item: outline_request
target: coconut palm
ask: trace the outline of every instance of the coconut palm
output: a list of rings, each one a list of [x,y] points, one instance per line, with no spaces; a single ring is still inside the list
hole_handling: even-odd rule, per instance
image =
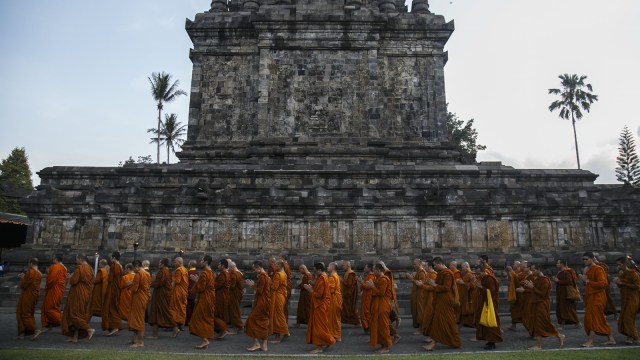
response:
[[[172,75],[164,72],[158,73],[154,72],[148,79],[151,85],[151,92],[153,97],[157,104],[158,114],[158,121],[157,130],[155,133],[157,136],[156,140],[157,148],[157,163],[159,163],[160,150],[161,138],[160,140],[161,132],[161,117],[164,104],[174,101],[179,96],[188,94],[179,88],[179,81],[172,82]]]
[[[565,74],[558,76],[561,80],[562,89],[549,89],[548,94],[560,95],[561,99],[553,102],[549,107],[549,111],[553,112],[559,108],[559,117],[563,119],[571,119],[573,129],[578,169],[580,169],[580,163],[577,138],[576,131],[575,122],[583,117],[582,110],[589,112],[591,104],[598,100],[598,96],[591,93],[593,90],[591,84],[585,83],[587,76],[583,75],[579,76],[575,74]]]
[[[159,143],[161,145],[166,145],[167,149],[167,164],[169,164],[169,157],[171,152],[175,153],[175,145],[180,146],[185,140],[181,138],[185,133],[186,126],[177,121],[177,115],[173,113],[171,114],[165,114],[165,121],[161,123],[160,135],[158,137],[156,129],[148,129],[148,133],[153,133],[156,137],[151,139],[151,143]]]

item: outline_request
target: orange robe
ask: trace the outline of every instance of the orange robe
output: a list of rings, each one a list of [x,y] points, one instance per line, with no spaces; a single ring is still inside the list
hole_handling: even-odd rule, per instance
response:
[[[311,304],[311,294],[304,289],[304,285],[310,283],[314,279],[312,274],[309,272],[305,274],[304,273],[300,284],[298,287],[300,295],[299,296],[297,312],[296,317],[296,324],[308,324],[309,320]]]
[[[370,331],[370,339],[369,344],[372,346],[382,345],[384,347],[390,347],[392,343],[390,331],[391,324],[389,314],[391,312],[392,292],[390,279],[384,275],[375,277],[374,287],[371,290],[372,299],[371,316],[369,327]]]
[[[151,305],[148,324],[152,325],[156,325],[161,328],[173,328],[176,324],[170,311],[171,291],[172,293],[170,270],[166,267],[162,267],[157,273],[151,285],[154,289],[151,301]]]
[[[123,275],[120,281],[120,296],[118,304],[119,304],[120,316],[122,320],[128,321],[129,314],[131,301],[131,292],[132,282],[130,285],[128,281],[133,281],[135,277],[135,273],[133,273]]]
[[[529,308],[526,311],[530,313],[529,328],[529,334],[534,337],[542,337],[557,336],[558,332],[550,320],[550,298],[552,286],[549,278],[545,276],[537,276],[534,282],[534,286],[532,289]]]
[[[363,286],[361,288],[362,293],[361,300],[361,322],[362,326],[365,331],[369,331],[371,318],[372,314],[372,293],[373,289],[367,288]],[[363,281],[365,283],[369,281],[375,281],[376,278],[374,274],[370,272],[365,277]]]
[[[330,346],[337,341],[329,329],[329,310],[331,299],[331,294],[329,288],[329,278],[324,274],[319,277],[317,277],[313,286],[313,292],[311,293],[312,303],[309,322],[306,334],[306,339],[307,343],[319,346]]]
[[[131,300],[130,309],[128,317],[128,329],[132,331],[144,331],[145,325],[145,315],[150,296],[151,276],[147,271],[141,269],[135,275],[133,283],[131,287]]]
[[[283,269],[286,275],[287,279],[287,294],[285,306],[284,305],[285,316],[288,320],[289,310],[289,302],[292,292],[292,271],[290,266],[288,262],[287,261],[283,261]]]
[[[271,298],[269,330],[269,334],[281,334],[285,335],[289,334],[288,323],[285,313],[285,309],[287,294],[287,277],[285,272],[281,271],[274,274],[270,287],[271,291]]]
[[[577,275],[573,269],[567,268],[566,270],[560,271],[557,275],[558,281],[556,284],[556,315],[558,323],[562,325],[565,324],[578,324],[579,322],[576,309],[576,302],[567,299],[567,292],[569,287],[575,287]]]
[[[358,300],[358,284],[356,278],[356,274],[351,270],[350,270],[344,274],[342,285],[342,301],[341,322],[347,324],[359,325],[360,323],[358,316],[357,304]]]
[[[331,296],[331,300],[329,308],[329,312],[328,316],[329,322],[329,328],[331,333],[336,340],[341,338],[341,320],[342,302],[342,298],[340,280],[339,276],[335,273],[328,276],[328,282]]]
[[[39,297],[42,274],[35,268],[30,267],[24,275],[19,285],[21,293],[17,303],[16,309],[17,329],[19,334],[33,333],[36,329],[35,310]]]
[[[244,328],[247,336],[261,340],[267,340],[268,336],[271,303],[270,285],[271,281],[267,273],[261,272],[258,276],[257,282],[255,285],[253,307],[246,321]]]
[[[462,279],[464,282],[459,292],[461,307],[461,319],[460,321],[463,326],[472,328],[475,327],[476,292],[474,282],[471,277],[473,275],[471,271],[468,271],[462,275]]]
[[[229,320],[228,308],[229,304],[230,276],[228,271],[220,271],[217,276],[215,282],[216,300],[215,298],[214,327],[216,331],[223,332],[227,330],[227,324]]]
[[[62,333],[66,336],[73,337],[75,332],[78,331],[78,338],[81,339],[88,336],[87,332],[90,328],[88,322],[91,315],[88,307],[91,301],[93,282],[94,278],[93,274],[93,270],[88,264],[84,263],[75,268],[72,275],[69,280],[70,286],[64,309],[61,325]]]
[[[489,342],[502,342],[503,340],[500,325],[500,319],[498,315],[499,303],[499,281],[492,275],[489,274],[482,276],[481,281],[482,288],[478,288],[479,292],[481,296],[476,308],[476,339],[481,340],[485,340]],[[490,291],[496,315],[497,327],[486,327],[479,324],[479,319],[482,313],[483,306],[488,301],[487,293],[487,289]]]
[[[621,308],[618,320],[618,332],[632,338],[637,341],[639,339],[636,324],[636,314],[639,308],[640,302],[640,275],[637,271],[632,269],[633,270],[625,270],[619,278],[620,282],[618,285],[620,289],[621,297]]]
[[[45,289],[41,311],[41,321],[42,327],[57,326],[61,325],[62,315],[62,311],[61,304],[64,294],[66,286],[67,269],[62,263],[57,263],[50,266],[47,273]]]
[[[453,270],[452,271],[452,272],[454,276],[454,283],[456,287],[456,291],[458,294],[458,303],[457,305],[454,303],[454,309],[456,321],[456,324],[459,324],[461,319],[461,309],[462,311],[460,300],[460,292],[463,286],[459,284],[458,285],[456,280],[460,279],[462,278],[461,271],[457,269]],[[454,295],[454,301],[455,303],[455,293]]]
[[[230,276],[231,280],[230,284],[229,303],[229,322],[237,329],[243,329],[243,323],[241,317],[241,312],[240,308],[243,296],[244,284],[244,277],[242,273],[238,270],[230,271]]]
[[[188,270],[183,266],[176,268],[173,275],[173,288],[171,292],[170,309],[169,311],[174,322],[179,325],[184,325],[186,318],[186,310],[188,291]]]
[[[122,267],[120,263],[113,261],[108,273],[107,282],[107,292],[104,298],[102,309],[102,326],[103,330],[111,330],[116,329],[120,330],[122,327],[120,315],[120,311],[118,302],[120,297],[120,282],[122,275]]]
[[[423,316],[421,322],[421,331],[425,336],[429,336],[428,329],[429,331],[429,325],[432,320],[434,309],[434,287],[430,285],[429,286],[426,282],[421,285],[421,287],[425,293],[425,304],[423,308]],[[427,278],[435,280],[437,277],[437,273],[434,271],[427,271]]]
[[[93,286],[91,302],[90,307],[90,313],[94,316],[102,316],[103,301],[106,296],[108,287],[107,279],[108,277],[108,272],[106,268],[99,268],[93,281]]]
[[[427,273],[423,268],[419,268],[416,272],[413,278],[412,284],[410,301],[412,320],[414,328],[419,328],[421,324],[426,298],[426,292],[414,282],[419,281],[425,282],[427,278]]]
[[[607,336],[611,334],[611,330],[605,316],[605,309],[607,301],[606,292],[606,288],[608,283],[607,276],[603,268],[597,264],[589,267],[585,274],[589,280],[585,285],[585,302],[584,329],[587,334],[591,331],[599,335]]]
[[[447,345],[458,349],[461,345],[458,328],[456,324],[456,316],[454,307],[455,297],[455,293],[454,286],[456,286],[453,273],[449,268],[438,271],[437,279],[435,280],[436,284],[434,288],[434,311],[431,323],[427,325],[427,333],[435,342]]]
[[[188,272],[189,280],[189,291],[187,299],[186,321],[184,325],[189,325],[192,314],[195,307],[196,298],[196,294],[191,291],[197,282],[191,279],[191,275],[198,275],[198,272],[196,268],[189,268]]]
[[[521,284],[524,290],[521,294],[522,304],[522,323],[525,329],[529,330],[530,326],[531,313],[528,310],[530,307],[532,292],[530,288],[524,286],[524,280],[535,281],[535,276],[536,275],[532,274],[525,275],[524,279]]]
[[[525,280],[526,274],[521,272],[515,273],[517,272],[512,271],[509,278],[510,282],[509,287],[513,287],[513,291],[515,292],[515,301],[509,303],[510,307],[511,318],[512,324],[523,323],[523,310],[523,294],[515,291],[516,288],[520,287],[523,281]]]
[[[214,327],[215,289],[215,274],[210,270],[204,270],[201,273],[196,284],[190,290],[190,292],[197,295],[197,299],[195,305],[192,316],[189,323],[189,333],[202,338],[212,338],[214,334]]]
[[[617,309],[616,308],[615,303],[611,294],[611,289],[609,279],[609,266],[604,263],[597,263],[598,266],[602,267],[605,273],[607,280],[607,285],[605,289],[606,298],[605,315],[612,315],[617,313]]]

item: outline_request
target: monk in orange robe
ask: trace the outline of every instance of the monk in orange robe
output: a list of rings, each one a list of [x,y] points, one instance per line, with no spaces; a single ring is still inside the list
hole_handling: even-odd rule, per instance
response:
[[[364,268],[364,280],[358,277],[358,282],[360,283],[361,295],[361,321],[362,327],[365,333],[369,333],[372,307],[372,286],[367,284],[374,284],[376,277],[372,272],[374,265],[372,264],[366,264]]]
[[[299,271],[301,275],[301,279],[298,281],[297,286],[300,292],[296,317],[296,326],[300,327],[300,324],[308,324],[310,315],[311,301],[311,296],[309,292],[304,289],[304,284],[310,284],[314,279],[313,275],[309,272],[306,266],[303,264],[299,266]]]
[[[392,295],[390,279],[384,275],[384,267],[380,264],[375,264],[373,271],[376,280],[369,280],[366,285],[371,289],[372,300],[370,324],[369,323],[370,335],[369,344],[374,347],[381,346],[375,350],[379,353],[388,353],[392,344],[390,329],[391,325],[389,314],[391,310]]]
[[[42,332],[36,327],[35,314],[35,309],[39,298],[42,275],[38,269],[38,258],[31,258],[27,271],[18,275],[21,280],[19,285],[21,292],[16,308],[16,312],[18,339],[22,340],[26,334],[33,334],[31,340],[35,340]]]
[[[127,263],[124,268],[123,275],[120,281],[120,297],[118,302],[119,306],[120,314],[120,318],[123,320],[128,321],[128,317],[130,309],[131,299],[131,289],[135,275],[132,263]]]
[[[162,258],[159,262],[159,268],[157,273],[153,278],[151,285],[154,289],[151,301],[149,324],[153,326],[152,334],[148,339],[158,339],[158,328],[173,328],[172,337],[178,336],[179,330],[176,323],[173,319],[170,309],[170,305],[172,289],[172,279],[169,267],[169,258]]]
[[[275,257],[271,257],[270,259],[269,257],[268,263],[267,274],[272,281],[273,279],[273,277],[276,271],[276,259]]]
[[[344,274],[342,284],[342,301],[341,322],[347,324],[351,324],[357,327],[360,325],[360,321],[358,317],[357,302],[358,304],[358,283],[356,279],[356,275],[351,268],[351,265],[349,261],[344,261],[343,266]]]
[[[471,270],[468,262],[463,262],[461,266],[461,272],[462,278],[457,280],[456,281],[461,290],[459,292],[461,307],[461,317],[460,322],[463,326],[472,328],[475,327],[475,310],[476,306],[475,301],[476,297],[475,282],[475,276]]]
[[[618,319],[618,332],[626,336],[625,344],[640,343],[636,323],[636,314],[639,308],[640,302],[640,273],[630,258],[621,257],[617,259],[617,265],[620,276],[613,281],[620,287],[621,303],[620,315]]]
[[[493,274],[493,271],[489,272],[481,266],[479,271],[478,278],[476,281],[476,288],[478,288],[481,294],[481,298],[476,307],[476,339],[488,341],[483,349],[487,350],[494,350],[496,347],[495,343],[503,341],[501,328],[500,327],[500,319],[498,315],[499,303],[499,283]],[[487,290],[490,292],[496,316],[497,327],[487,327],[479,323],[480,316],[484,305],[488,301]]]
[[[41,311],[41,323],[43,328],[47,327],[49,332],[54,326],[60,326],[62,318],[62,312],[61,303],[65,293],[67,273],[67,269],[62,262],[62,255],[59,254],[54,256],[53,263],[48,269],[46,279],[45,291]]]
[[[89,326],[88,320],[91,316],[89,309],[91,298],[94,277],[92,268],[87,262],[84,254],[80,254],[76,256],[76,266],[69,281],[70,287],[66,301],[61,322],[62,333],[67,336],[72,338],[67,341],[75,343],[80,339],[85,338],[90,339],[96,331]]]
[[[524,285],[532,290],[529,308],[527,310],[531,315],[529,333],[535,340],[535,345],[529,350],[542,350],[542,337],[557,336],[560,342],[560,347],[563,347],[565,336],[557,331],[551,322],[550,317],[550,304],[551,300],[550,296],[552,287],[550,279],[543,274],[538,265],[530,264],[531,271],[537,274],[534,282],[528,281]]]
[[[188,291],[188,270],[183,265],[183,259],[180,257],[175,257],[174,262],[175,268],[172,279],[172,288],[169,312],[179,331],[182,331],[182,325],[184,325],[186,320],[186,310]]]
[[[264,269],[261,261],[254,261],[252,266],[253,270],[257,275],[257,283],[251,280],[247,279],[246,284],[254,289],[254,298],[253,307],[244,326],[246,335],[254,339],[254,343],[247,350],[253,352],[259,350],[266,352],[268,349],[267,341],[268,337],[269,324],[271,305],[271,281]]]
[[[523,310],[522,305],[522,293],[516,291],[516,290],[524,280],[524,276],[521,277],[521,263],[518,261],[514,261],[512,265],[507,267],[507,273],[509,278],[509,282],[507,295],[510,308],[511,320],[511,325],[508,329],[513,331],[517,331],[517,324],[522,322],[522,314]]]
[[[104,298],[104,302],[102,308],[102,326],[106,336],[111,336],[120,331],[122,326],[121,322],[119,305],[118,303],[120,296],[120,283],[122,275],[122,267],[119,261],[120,259],[120,253],[117,251],[113,251],[111,258],[111,263],[108,274],[107,281],[107,292]]]
[[[292,271],[291,267],[288,262],[287,256],[284,254],[280,254],[278,259],[283,261],[283,269],[287,277],[287,295],[286,302],[284,307],[285,311],[285,316],[288,320],[289,312],[289,303],[292,292]]]
[[[429,324],[431,323],[434,313],[434,300],[435,296],[434,292],[435,288],[430,284],[429,280],[435,281],[437,277],[437,272],[433,271],[432,263],[428,263],[424,265],[427,275],[426,281],[417,283],[421,289],[425,292],[425,301],[423,311],[423,316],[421,322],[421,331],[425,338],[424,342],[431,342],[432,340],[429,334]]]
[[[322,262],[314,264],[315,274],[316,277],[313,283],[304,285],[305,290],[311,293],[312,302],[309,323],[307,328],[306,337],[307,343],[315,345],[315,348],[310,352],[313,354],[321,353],[327,349],[337,341],[329,329],[329,310],[331,299],[331,295],[329,287],[329,281],[328,277],[324,271],[325,267]]]
[[[592,347],[594,338],[596,334],[609,337],[607,341],[603,345],[614,345],[615,341],[611,333],[611,330],[605,316],[606,298],[606,288],[608,283],[607,276],[603,268],[596,263],[595,256],[592,252],[585,252],[583,255],[583,261],[586,266],[584,274],[579,277],[585,284],[585,302],[584,329],[588,336],[587,341],[580,346],[587,347]]]
[[[196,284],[197,281],[193,279],[192,275],[196,275],[197,278],[198,273],[197,268],[198,262],[194,260],[190,260],[188,265],[189,287],[189,291],[187,301],[186,320],[185,325],[188,326],[194,309],[197,295],[193,292],[191,290]]]
[[[221,340],[229,334],[227,324],[229,320],[229,315],[228,311],[229,305],[229,296],[231,280],[228,270],[228,263],[227,259],[221,259],[218,265],[218,272],[215,283],[215,289],[216,293],[214,329],[218,334],[214,339]]]
[[[197,336],[201,338],[201,342],[195,349],[206,349],[209,344],[209,339],[214,336],[214,329],[215,287],[215,275],[211,269],[212,258],[208,255],[204,255],[200,262],[202,270],[201,274],[191,274],[190,278],[197,283],[190,290],[190,292],[196,294],[197,298],[191,319],[189,325],[190,334]]]
[[[229,302],[229,323],[235,328],[234,332],[229,334],[235,334],[243,329],[243,323],[241,317],[241,311],[240,309],[242,300],[244,293],[244,274],[237,269],[237,265],[231,259],[227,259],[229,264],[230,283]]]
[[[329,328],[331,333],[337,341],[342,341],[341,336],[341,322],[342,300],[340,278],[337,273],[337,266],[335,262],[333,262],[328,265],[328,282],[331,296],[331,300],[329,308]]]
[[[276,338],[271,343],[280,343],[284,335],[285,338],[289,336],[288,322],[285,313],[284,308],[286,304],[287,292],[287,277],[284,271],[284,262],[281,260],[276,260],[276,271],[273,277],[270,288],[271,290],[271,302],[269,328],[269,335],[276,334]]]
[[[605,289],[605,292],[607,300],[605,308],[605,315],[617,315],[617,311],[615,303],[611,294],[611,288],[609,280],[609,268],[607,264],[598,261],[597,256],[595,259],[597,265],[602,267],[607,277],[607,285]]]
[[[489,259],[487,255],[480,255],[478,259],[478,265],[482,267],[486,273],[490,275],[494,275],[494,271],[490,264],[489,263]]]
[[[577,275],[573,269],[569,268],[566,260],[557,260],[556,266],[559,270],[558,274],[553,279],[556,284],[556,315],[559,326],[560,325],[559,329],[563,328],[565,324],[575,324],[576,328],[580,326],[576,308],[576,301],[567,300],[568,287],[577,288],[576,283]]]
[[[425,282],[427,278],[427,274],[422,265],[422,261],[419,259],[414,259],[413,262],[414,273],[410,274],[410,280],[412,281],[412,285],[410,299],[411,313],[414,328],[420,328],[426,299],[426,294],[421,287],[417,285],[417,281]],[[413,334],[418,335],[422,333],[418,331]]]
[[[99,262],[97,271],[94,279],[93,286],[91,302],[90,307],[90,313],[94,316],[102,316],[103,301],[107,294],[108,286],[108,274],[107,263],[106,259],[101,259]]]
[[[456,286],[455,277],[453,273],[444,263],[443,259],[436,256],[433,260],[434,267],[437,272],[437,278],[434,280],[428,278],[427,283],[434,288],[434,310],[432,319],[430,324],[427,324],[427,332],[433,341],[428,345],[424,347],[425,350],[430,351],[434,350],[438,342],[458,349],[461,345],[458,328],[456,324],[456,316],[454,307]]]
[[[452,272],[454,276],[454,282],[456,287],[454,297],[454,307],[456,322],[456,324],[459,324],[461,319],[461,308],[462,310],[460,299],[460,292],[463,287],[456,282],[462,278],[461,271],[458,269],[456,261],[451,261],[448,267]]]
[[[128,329],[133,332],[132,348],[144,347],[145,316],[147,305],[149,301],[151,281],[151,276],[143,267],[141,260],[133,260],[133,265],[135,276],[131,288],[131,300],[130,309],[128,317]]]
[[[532,314],[526,310],[530,308],[531,294],[531,289],[523,285],[527,282],[534,282],[536,277],[536,273],[533,273],[529,268],[529,264],[526,262],[521,263],[522,273],[519,279],[523,277],[518,287],[515,291],[520,294],[521,299],[522,313],[522,324],[528,332],[530,328],[530,319]]]
[[[395,344],[400,340],[400,336],[398,336],[397,329],[401,322],[399,307],[399,303],[397,299],[396,286],[394,282],[394,278],[393,274],[383,261],[377,262],[382,265],[384,269],[384,275],[388,277],[391,281],[393,304],[392,310],[390,314],[390,318],[391,322],[395,322],[395,326],[392,327],[391,334],[393,338],[393,344]]]

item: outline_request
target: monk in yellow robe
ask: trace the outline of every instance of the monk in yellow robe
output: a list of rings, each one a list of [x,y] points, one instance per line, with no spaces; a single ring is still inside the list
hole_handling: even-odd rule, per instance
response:
[[[344,273],[342,283],[342,301],[341,322],[345,324],[351,324],[357,327],[360,325],[360,321],[358,317],[357,302],[358,304],[358,284],[355,272],[351,269],[351,265],[349,261],[343,261],[343,267]]]
[[[329,308],[329,328],[331,333],[337,341],[342,341],[341,337],[341,322],[342,300],[341,287],[340,278],[337,273],[337,266],[335,262],[333,262],[328,265],[328,282],[331,296],[331,300]]]
[[[476,310],[476,339],[487,341],[484,348],[486,350],[492,350],[496,349],[496,343],[503,341],[501,328],[500,327],[500,319],[498,315],[499,303],[499,283],[492,271],[488,272],[481,264],[477,274],[476,287],[480,295]],[[479,323],[480,318],[484,304],[488,302],[487,290],[489,290],[496,317],[497,327],[487,327]]]
[[[311,301],[311,296],[309,292],[304,289],[304,285],[309,284],[314,280],[313,276],[308,270],[306,266],[303,264],[300,265],[298,270],[301,275],[301,279],[298,281],[297,286],[299,290],[299,296],[297,312],[296,317],[296,326],[300,326],[302,324],[308,324],[310,315]]]
[[[133,260],[133,265],[135,276],[131,288],[131,300],[130,309],[128,317],[128,329],[134,333],[131,348],[144,347],[145,315],[148,302],[149,302],[151,282],[151,276],[143,267],[141,260]]]
[[[585,300],[584,329],[588,336],[587,341],[580,346],[585,347],[592,347],[595,335],[607,336],[609,338],[603,345],[614,345],[615,341],[612,335],[610,327],[605,316],[605,309],[607,301],[606,292],[606,288],[608,284],[607,275],[602,267],[598,265],[592,252],[585,252],[582,259],[586,267],[584,273],[579,277],[585,283]]]
[[[103,301],[107,294],[108,286],[108,271],[107,266],[108,264],[106,259],[99,260],[98,269],[94,278],[91,302],[90,307],[90,313],[94,316],[102,316]]]
[[[329,287],[329,280],[327,275],[324,271],[325,267],[322,262],[314,264],[315,275],[315,279],[313,283],[304,285],[305,290],[311,293],[312,303],[309,323],[307,328],[306,337],[307,343],[315,345],[315,348],[310,352],[313,354],[321,353],[327,349],[337,341],[329,329],[329,310],[331,299],[331,295]]]
[[[559,270],[558,274],[553,279],[556,284],[556,317],[561,330],[566,324],[574,324],[576,328],[580,326],[580,322],[578,318],[576,307],[576,301],[567,300],[568,287],[576,288],[577,275],[573,269],[569,268],[566,260],[557,260],[556,266]]]
[[[531,296],[529,308],[527,310],[531,315],[529,333],[535,340],[535,345],[529,350],[542,350],[542,337],[557,336],[560,342],[560,347],[563,347],[565,336],[557,331],[551,322],[550,317],[550,306],[551,298],[550,298],[552,287],[550,279],[543,274],[538,265],[532,264],[530,267],[532,272],[536,273],[536,277],[534,282],[526,282],[525,286],[531,289]]]
[[[364,268],[364,280],[358,277],[358,282],[360,283],[361,295],[361,321],[362,327],[365,333],[369,333],[371,317],[372,315],[372,294],[373,288],[370,284],[374,284],[376,277],[372,272],[374,265],[372,264],[366,264]]]
[[[472,328],[475,327],[475,310],[476,306],[475,301],[476,297],[475,282],[475,276],[471,270],[468,262],[463,262],[461,266],[461,272],[462,278],[456,281],[461,290],[459,292],[461,307],[461,317],[460,322],[463,326]]]
[[[118,302],[119,306],[120,314],[120,318],[123,320],[128,321],[128,317],[130,309],[131,299],[131,289],[135,275],[132,263],[127,263],[124,268],[123,275],[120,281],[120,297]]]
[[[111,266],[110,264],[107,280],[107,292],[104,298],[104,302],[102,308],[102,326],[106,336],[111,336],[121,330],[122,325],[120,315],[120,310],[118,302],[120,297],[120,283],[122,275],[122,267],[119,261],[120,259],[120,253],[117,251],[113,251],[111,258]]]
[[[366,285],[371,289],[372,302],[371,309],[371,315],[369,327],[370,331],[370,338],[369,342],[370,346],[376,347],[379,345],[381,346],[375,350],[379,353],[388,353],[392,344],[391,334],[390,329],[392,328],[389,313],[391,312],[392,292],[390,279],[384,275],[384,267],[379,263],[374,266],[373,273],[375,280],[369,280]]]
[[[89,309],[91,298],[94,277],[92,268],[87,262],[84,254],[78,254],[76,257],[76,266],[69,280],[70,286],[69,292],[66,300],[61,323],[62,334],[72,338],[67,341],[75,343],[80,339],[85,338],[90,339],[96,331],[89,326],[88,320],[91,316]]]
[[[229,334],[227,325],[229,320],[229,315],[228,311],[229,305],[229,296],[231,280],[228,270],[228,263],[227,259],[221,259],[218,265],[218,272],[215,283],[215,289],[216,293],[214,329],[218,334],[214,339],[221,340]]]
[[[154,289],[151,301],[151,305],[149,319],[149,324],[153,326],[152,335],[147,339],[158,339],[158,328],[172,328],[173,332],[171,337],[175,337],[179,332],[177,325],[173,319],[170,309],[170,305],[172,289],[172,279],[169,267],[169,258],[162,258],[159,262],[159,267],[158,272],[153,278],[151,285]]]
[[[284,271],[284,262],[281,260],[276,260],[276,271],[273,277],[270,288],[271,290],[271,306],[270,311],[269,334],[276,334],[276,339],[270,342],[275,343],[280,343],[283,337],[288,337],[289,335],[288,322],[285,313],[284,308],[286,304],[287,292],[287,277]]]
[[[62,312],[61,303],[65,293],[67,274],[67,269],[62,262],[62,255],[59,254],[54,256],[53,260],[53,264],[49,267],[47,272],[45,289],[41,311],[41,323],[43,328],[47,328],[49,332],[54,326],[60,326],[62,318]]]
[[[620,276],[613,281],[619,286],[621,297],[621,303],[620,314],[618,320],[618,332],[626,336],[625,344],[632,344],[640,342],[636,325],[636,314],[639,309],[640,303],[640,274],[637,268],[630,258],[621,257],[617,259],[617,265]]]
[[[16,308],[16,312],[18,339],[22,340],[26,334],[33,334],[31,340],[35,340],[42,332],[36,327],[35,314],[35,309],[39,298],[42,275],[38,269],[38,258],[31,258],[27,271],[18,275],[21,280],[19,285],[21,292]]]
[[[229,264],[230,283],[229,302],[229,323],[235,328],[234,332],[229,334],[237,334],[237,331],[241,331],[244,327],[241,317],[241,304],[244,293],[244,274],[237,269],[237,265],[231,259],[227,259]]]
[[[427,283],[434,288],[434,310],[430,325],[427,324],[427,332],[433,341],[428,345],[424,347],[425,350],[430,351],[434,350],[438,342],[458,349],[461,345],[458,328],[456,324],[456,315],[454,307],[456,286],[455,277],[453,273],[444,263],[443,259],[439,257],[435,257],[432,262],[437,273],[436,280],[428,279]]]
[[[422,265],[422,261],[419,259],[414,259],[413,262],[414,273],[410,274],[410,280],[412,281],[412,285],[410,299],[411,314],[413,323],[412,324],[414,328],[420,328],[426,299],[426,294],[421,287],[417,285],[417,281],[426,282],[427,274]],[[413,334],[418,335],[422,333],[418,331]]]
[[[186,323],[186,310],[189,280],[188,279],[188,270],[183,265],[183,259],[180,257],[175,257],[174,262],[175,268],[172,279],[172,285],[170,305],[170,313],[173,320],[180,331],[182,330],[181,327]]]
[[[192,316],[190,320],[189,327],[190,334],[200,337],[201,342],[195,349],[206,349],[209,344],[209,339],[214,336],[214,325],[215,295],[215,275],[211,269],[212,257],[206,254],[199,263],[203,271],[199,274],[191,274],[189,277],[197,283],[189,291],[197,296]]]
[[[254,261],[252,266],[253,270],[257,275],[257,283],[251,280],[247,279],[246,284],[254,289],[254,298],[252,310],[248,317],[244,327],[246,335],[254,339],[254,343],[247,350],[253,352],[259,350],[266,352],[268,349],[267,341],[268,337],[269,324],[271,305],[271,281],[264,269],[261,261]]]

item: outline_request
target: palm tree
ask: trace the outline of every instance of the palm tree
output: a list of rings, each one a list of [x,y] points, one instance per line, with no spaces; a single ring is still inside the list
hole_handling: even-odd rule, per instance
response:
[[[157,103],[158,115],[158,122],[156,134],[157,136],[156,140],[157,146],[157,163],[159,163],[160,150],[161,138],[160,140],[161,132],[161,115],[164,103],[168,103],[174,101],[179,95],[187,95],[187,93],[178,88],[179,84],[179,81],[172,82],[172,75],[163,72],[159,73],[154,72],[148,79],[151,85],[151,92],[154,99]]]
[[[587,76],[583,75],[579,76],[575,74],[565,74],[558,76],[561,80],[562,89],[549,89],[548,94],[560,95],[561,99],[553,102],[549,107],[550,112],[560,109],[559,117],[563,119],[571,119],[573,128],[576,153],[578,169],[580,169],[580,163],[577,138],[576,131],[575,122],[583,117],[582,110],[589,112],[591,104],[598,100],[598,96],[591,93],[593,90],[591,84],[584,84]],[[582,90],[586,87],[587,90]]]
[[[146,131],[153,134],[157,137],[151,139],[151,143],[158,143],[161,145],[166,145],[167,149],[167,164],[171,163],[169,157],[171,152],[175,153],[175,147],[176,145],[180,146],[185,140],[181,138],[185,133],[186,126],[177,121],[177,115],[173,113],[171,114],[165,114],[165,121],[161,123],[160,136],[157,135],[157,130],[152,128]]]

